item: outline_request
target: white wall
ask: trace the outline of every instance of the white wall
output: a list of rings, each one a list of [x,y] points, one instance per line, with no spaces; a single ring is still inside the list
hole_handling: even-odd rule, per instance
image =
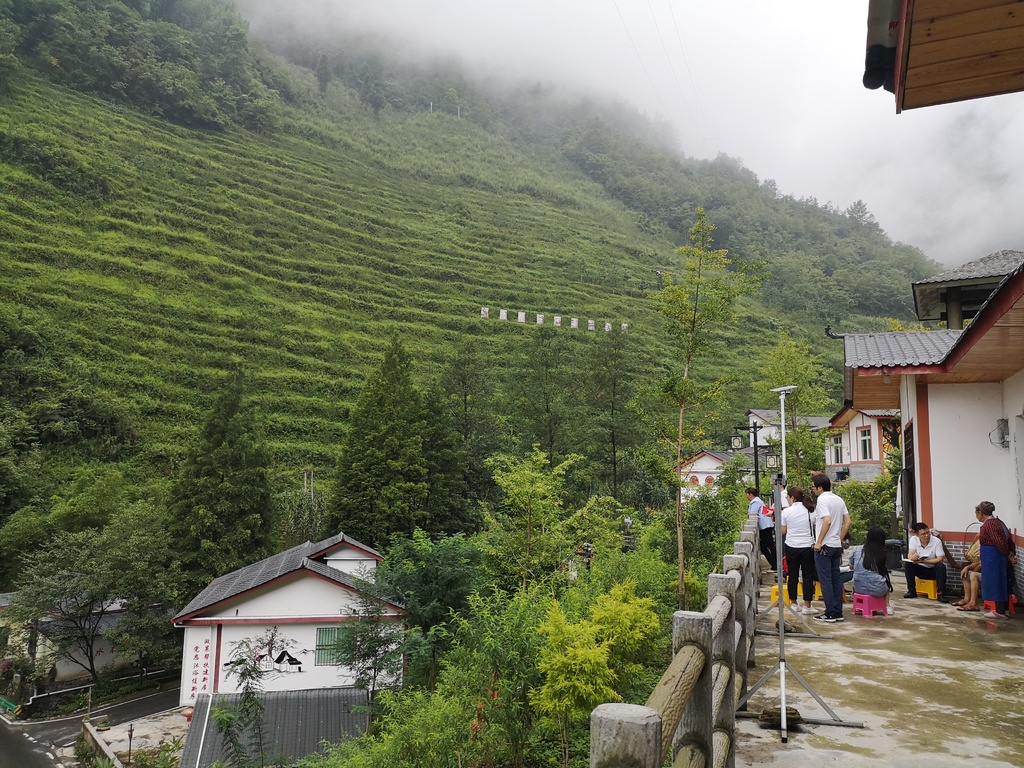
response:
[[[1016,528],[1019,535],[1024,534],[1024,370],[1003,383],[1003,418],[1007,418],[1010,432],[1009,451],[1011,464],[1014,468],[1015,486],[1005,507],[1001,508],[997,505],[996,513],[1007,525],[1012,530]]]
[[[213,692],[214,679],[213,675],[216,664],[215,641],[215,627],[203,626],[199,627],[186,627],[184,636],[179,706],[193,705],[198,694],[207,694]]]
[[[928,386],[928,396],[933,509],[933,527],[946,531],[963,531],[975,521],[973,510],[979,501],[988,500],[993,502],[1001,518],[1003,510],[1017,509],[1017,493],[1014,487],[1015,473],[1008,450],[991,444],[989,434],[995,428],[997,419],[1003,417],[1002,384],[937,384]]]
[[[377,560],[353,549],[344,548],[336,552],[332,553],[325,558],[326,564],[333,568],[358,577],[366,579],[371,578],[377,564]]]
[[[271,658],[266,661],[267,674],[264,680],[264,689],[270,691],[301,690],[352,685],[355,679],[345,667],[315,665],[316,628],[335,627],[347,615],[351,615],[358,604],[355,594],[334,583],[312,575],[305,574],[298,578],[286,579],[271,588],[217,606],[216,612],[201,616],[205,620],[216,622],[221,625],[220,644],[217,648],[217,625],[186,626],[182,662],[180,705],[193,704],[198,693],[237,693],[237,680],[227,674],[224,664],[231,659],[238,643],[246,638],[257,639],[276,625],[281,635],[289,641],[288,652],[301,662],[301,673],[293,668],[286,671],[275,670]],[[397,615],[397,610],[387,607],[386,614]],[[232,623],[247,619],[247,623]]]
[[[358,603],[356,595],[332,582],[312,575],[307,572],[298,577],[289,577],[268,588],[251,595],[242,596],[216,607],[217,614],[227,618],[246,617],[284,618],[291,617],[336,615],[349,614]]]

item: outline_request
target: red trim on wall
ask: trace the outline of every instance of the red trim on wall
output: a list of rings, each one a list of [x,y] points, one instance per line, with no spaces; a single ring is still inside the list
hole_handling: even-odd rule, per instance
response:
[[[219,693],[219,671],[221,667],[220,657],[222,642],[222,625],[217,625],[214,661],[214,676],[212,693]]]
[[[178,623],[183,626],[216,626],[221,627],[225,625],[266,625],[329,624],[362,618],[360,616],[350,615],[329,615],[325,616],[276,617],[220,617],[192,619]],[[380,619],[403,619],[402,615],[381,615]]]
[[[931,462],[928,393],[928,385],[918,382],[916,388],[917,406],[915,436],[917,443],[917,449],[916,453],[918,469],[917,473],[920,486],[920,521],[932,526],[934,516],[933,507],[932,468]]]

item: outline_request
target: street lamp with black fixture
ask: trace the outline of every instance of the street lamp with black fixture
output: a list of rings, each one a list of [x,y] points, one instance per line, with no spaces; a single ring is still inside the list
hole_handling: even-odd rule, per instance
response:
[[[760,467],[758,455],[758,432],[766,426],[758,423],[742,425],[736,425],[733,429],[746,431],[752,435],[753,451],[754,475],[754,485],[760,494]],[[734,451],[739,451],[744,448],[742,435],[735,434],[730,437],[730,446]]]

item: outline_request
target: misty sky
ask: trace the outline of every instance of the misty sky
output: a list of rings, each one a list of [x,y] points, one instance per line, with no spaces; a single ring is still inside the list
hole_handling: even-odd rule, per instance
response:
[[[844,207],[861,198],[892,238],[915,245],[940,262],[953,266],[1003,248],[1024,249],[1024,93],[896,113],[893,94],[862,87],[867,0],[438,0],[327,0],[330,7],[349,23],[387,28],[424,46],[452,52],[481,71],[615,92],[655,119],[668,119],[675,127],[683,153],[707,159],[721,152],[739,158],[762,179],[774,179],[782,192]]]

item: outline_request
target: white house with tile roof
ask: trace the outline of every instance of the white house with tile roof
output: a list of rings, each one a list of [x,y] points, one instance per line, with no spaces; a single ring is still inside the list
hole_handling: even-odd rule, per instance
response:
[[[242,640],[254,640],[275,628],[287,643],[268,648],[261,660],[268,672],[262,683],[266,691],[293,691],[354,685],[352,671],[335,663],[331,650],[340,623],[354,618],[363,593],[359,580],[368,581],[382,556],[375,550],[342,534],[317,543],[307,542],[216,579],[173,618],[176,626],[184,628],[180,704],[194,704],[199,694],[239,693],[235,676],[227,674],[237,646]],[[384,619],[401,620],[402,606],[395,602],[380,601]]]
[[[861,410],[845,407],[830,419],[830,433],[826,447],[825,473],[834,480],[851,479],[870,482],[881,474],[886,460],[894,447],[899,447],[900,413],[898,409]]]
[[[1024,543],[1024,392],[1024,252],[1001,251],[979,261],[914,285],[918,309],[927,316],[937,314],[928,307],[924,288],[942,304],[937,313],[956,322],[959,316],[972,322],[964,329],[845,335],[844,384],[847,406],[863,410],[899,408],[902,420],[904,514],[907,522],[923,521],[941,533],[946,544],[955,551],[974,536],[974,508],[982,499],[994,502],[997,516],[1014,532],[1018,548]],[[965,289],[975,290],[986,282],[992,287],[984,301],[965,301]],[[1018,563],[1018,584],[1024,584],[1024,564]]]

